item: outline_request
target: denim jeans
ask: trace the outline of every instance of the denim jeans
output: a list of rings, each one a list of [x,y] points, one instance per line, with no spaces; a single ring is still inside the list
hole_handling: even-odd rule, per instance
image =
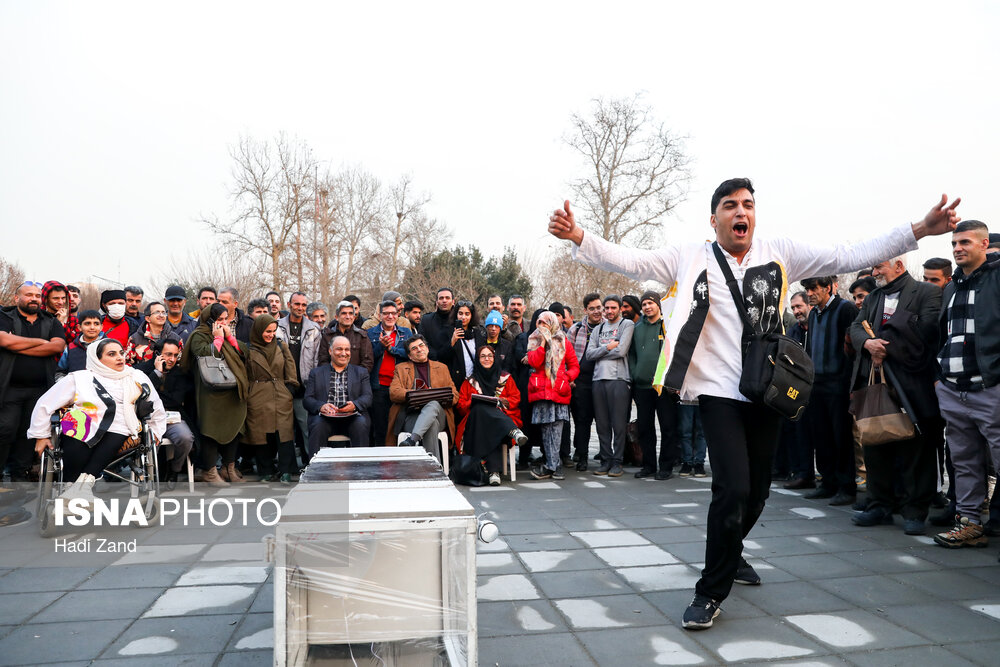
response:
[[[678,426],[682,452],[682,462],[689,465],[704,464],[707,447],[705,438],[701,426],[701,420],[698,405],[688,405],[680,404],[678,408]]]

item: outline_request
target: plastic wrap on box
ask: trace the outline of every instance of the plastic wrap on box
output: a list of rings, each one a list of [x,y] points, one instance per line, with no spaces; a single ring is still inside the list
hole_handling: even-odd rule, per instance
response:
[[[469,665],[470,601],[470,557],[468,528],[458,526],[447,528],[425,528],[351,533],[346,541],[343,535],[289,535],[274,545],[285,561],[274,574],[284,578],[285,592],[287,664],[364,664],[391,656],[400,665]]]

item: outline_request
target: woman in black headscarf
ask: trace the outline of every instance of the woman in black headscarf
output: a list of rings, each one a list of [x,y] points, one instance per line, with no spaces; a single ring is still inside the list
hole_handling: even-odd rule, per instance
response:
[[[250,350],[246,364],[246,372],[250,385],[248,399],[244,443],[251,446],[262,481],[271,481],[274,476],[274,455],[277,450],[280,479],[284,483],[291,483],[291,475],[296,469],[294,451],[294,422],[293,397],[290,389],[298,386],[295,363],[288,346],[277,339],[277,321],[269,315],[260,315],[254,320],[250,335]]]
[[[245,425],[249,384],[246,374],[245,361],[248,351],[245,345],[235,338],[229,326],[228,309],[217,303],[201,310],[199,324],[190,335],[181,358],[182,369],[195,377],[196,398],[203,464],[205,468],[203,480],[214,486],[228,486],[227,482],[221,478],[216,467],[220,454],[223,468],[227,470],[230,478],[243,479],[233,474],[238,440]],[[200,373],[198,361],[202,357],[222,358],[235,378],[237,386],[233,389],[219,390],[208,385]]]
[[[502,446],[513,441],[519,445],[525,444],[528,440],[520,429],[520,393],[510,375],[501,369],[493,348],[487,344],[477,348],[472,376],[463,382],[455,409],[461,420],[455,433],[460,453],[468,454],[483,461],[489,476],[489,483],[495,486],[500,484],[500,474],[504,452]]]

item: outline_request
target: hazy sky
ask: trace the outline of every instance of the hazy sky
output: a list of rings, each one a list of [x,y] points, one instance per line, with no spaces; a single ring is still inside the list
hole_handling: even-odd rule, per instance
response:
[[[988,2],[713,3],[709,2],[432,3],[52,2],[0,0],[0,256],[18,261],[31,279],[79,281],[92,274],[142,284],[158,277],[171,260],[212,241],[198,216],[228,213],[229,147],[243,133],[266,139],[282,132],[305,141],[333,168],[358,162],[387,182],[407,171],[433,198],[428,212],[451,226],[455,243],[478,243],[488,254],[511,242],[536,258],[551,238],[544,232],[548,213],[568,195],[567,183],[584,169],[562,140],[573,112],[585,111],[592,97],[630,96],[641,90],[659,118],[686,140],[694,171],[688,198],[665,223],[665,239],[707,239],[709,198],[718,181],[749,175],[758,189],[758,235],[854,240],[901,222],[919,219],[943,192],[963,197],[960,215],[999,225],[994,160],[1000,152],[998,89],[998,9]],[[947,239],[923,240],[917,259],[949,254]]]

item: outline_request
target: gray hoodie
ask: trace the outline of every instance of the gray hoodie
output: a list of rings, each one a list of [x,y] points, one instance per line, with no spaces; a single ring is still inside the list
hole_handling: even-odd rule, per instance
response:
[[[595,362],[594,367],[593,381],[606,380],[623,380],[627,382],[632,382],[628,366],[628,353],[631,343],[634,326],[632,321],[619,317],[618,322],[612,323],[605,320],[594,328],[589,339],[586,353],[587,359]],[[619,341],[619,345],[615,349],[608,351],[607,344],[613,340]]]

